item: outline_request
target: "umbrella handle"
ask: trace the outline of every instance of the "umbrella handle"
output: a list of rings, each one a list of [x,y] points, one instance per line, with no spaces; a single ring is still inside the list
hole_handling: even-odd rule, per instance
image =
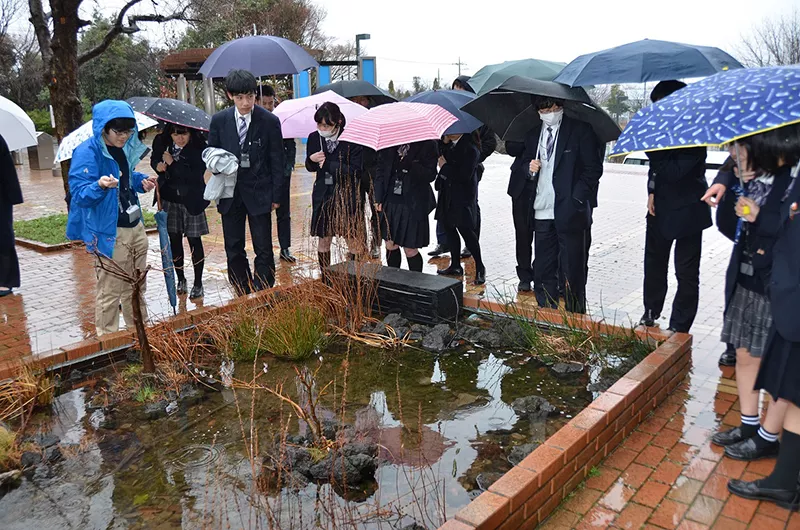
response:
[[[155,190],[155,194],[157,203],[157,207],[158,211],[163,211],[162,203],[160,193],[159,186],[158,182],[156,182],[154,190]]]

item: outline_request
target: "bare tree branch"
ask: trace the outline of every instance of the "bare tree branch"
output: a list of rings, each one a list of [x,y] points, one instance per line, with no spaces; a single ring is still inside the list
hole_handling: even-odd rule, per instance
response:
[[[78,59],[79,66],[84,64],[105,52],[105,51],[120,34],[131,35],[136,33],[141,30],[136,23],[141,22],[152,22],[161,23],[178,20],[185,21],[189,21],[186,15],[188,5],[179,10],[169,15],[152,14],[136,15],[127,16],[127,26],[125,22],[128,11],[143,0],[129,0],[127,4],[121,9],[116,18],[115,22],[99,45],[79,56]]]
[[[786,15],[774,18],[764,19],[759,26],[753,28],[749,35],[743,35],[737,54],[740,60],[745,66],[754,67],[788,65],[800,63],[800,11],[796,8]]]

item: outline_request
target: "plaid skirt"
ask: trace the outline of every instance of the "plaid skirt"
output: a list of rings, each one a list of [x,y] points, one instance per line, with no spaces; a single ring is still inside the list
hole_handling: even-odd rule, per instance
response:
[[[736,349],[743,348],[748,350],[752,357],[761,358],[766,348],[772,323],[771,307],[768,297],[764,294],[756,293],[737,285],[724,317],[721,341],[733,345]]]
[[[169,234],[180,234],[186,237],[198,237],[209,234],[209,229],[205,212],[197,215],[191,215],[183,204],[162,201],[162,205],[167,214],[167,229]]]

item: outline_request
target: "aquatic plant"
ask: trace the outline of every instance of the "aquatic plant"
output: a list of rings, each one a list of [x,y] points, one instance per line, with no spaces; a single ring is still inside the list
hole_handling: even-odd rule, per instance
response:
[[[135,401],[141,403],[145,403],[157,400],[156,399],[158,394],[157,390],[150,385],[146,384],[138,389],[134,397]]]
[[[319,308],[307,303],[292,303],[287,301],[271,308],[269,319],[264,324],[261,342],[263,348],[276,357],[296,361],[304,360],[320,352],[323,348],[328,338],[326,321],[325,316]]]

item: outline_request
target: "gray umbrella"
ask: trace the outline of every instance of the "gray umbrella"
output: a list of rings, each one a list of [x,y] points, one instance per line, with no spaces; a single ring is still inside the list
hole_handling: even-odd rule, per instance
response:
[[[209,56],[200,69],[199,73],[211,78],[225,78],[231,70],[238,69],[247,70],[257,77],[275,75],[296,74],[319,65],[308,52],[296,43],[279,37],[260,35],[237,39],[226,43],[219,47]]]

